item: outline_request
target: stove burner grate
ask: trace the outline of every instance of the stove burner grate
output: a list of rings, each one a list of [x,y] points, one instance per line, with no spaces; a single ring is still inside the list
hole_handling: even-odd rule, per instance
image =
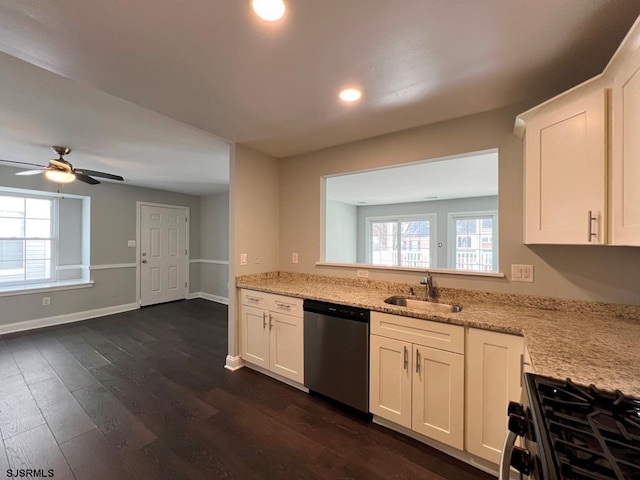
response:
[[[626,396],[619,391],[610,392],[597,389],[593,385],[588,387],[576,384],[569,380],[564,382],[544,377],[536,377],[536,397],[540,407],[559,476],[563,480],[640,480],[640,400]]]

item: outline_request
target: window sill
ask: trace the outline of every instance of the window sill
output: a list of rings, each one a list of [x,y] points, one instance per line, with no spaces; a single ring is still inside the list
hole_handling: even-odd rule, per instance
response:
[[[422,268],[372,265],[370,264],[346,263],[338,263],[322,261],[315,262],[315,266],[336,267],[344,267],[371,270],[398,271],[423,274],[427,271],[431,273],[453,275],[468,276],[504,278],[505,274],[502,272],[488,272],[461,270],[434,268],[430,268],[426,269]]]
[[[94,282],[89,280],[76,279],[74,280],[67,280],[55,282],[26,285],[16,286],[17,285],[0,287],[0,297],[19,295],[47,292],[62,290],[67,290],[83,288],[89,288],[94,286]]]

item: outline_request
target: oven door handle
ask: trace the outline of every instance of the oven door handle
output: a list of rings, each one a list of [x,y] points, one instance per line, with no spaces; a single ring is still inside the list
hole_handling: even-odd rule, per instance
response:
[[[513,449],[517,436],[515,432],[508,431],[507,435],[504,442],[502,453],[500,461],[499,474],[499,480],[509,480],[510,476],[510,469],[511,457]]]

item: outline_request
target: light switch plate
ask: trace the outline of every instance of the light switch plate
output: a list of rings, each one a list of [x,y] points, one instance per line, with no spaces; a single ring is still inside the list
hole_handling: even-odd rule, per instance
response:
[[[292,263],[294,264],[298,264],[299,259],[298,254],[299,253],[296,252],[292,253]]]
[[[136,247],[136,241],[134,240],[128,240],[128,247]]]
[[[247,254],[245,253],[241,253],[240,256],[240,265],[247,265]]]

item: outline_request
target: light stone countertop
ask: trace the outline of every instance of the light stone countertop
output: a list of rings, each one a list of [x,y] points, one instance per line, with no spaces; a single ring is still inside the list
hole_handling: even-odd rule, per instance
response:
[[[458,313],[426,313],[384,303],[384,299],[392,295],[407,294],[410,286],[419,294],[424,292],[419,285],[378,282],[282,272],[273,272],[268,274],[238,277],[236,283],[237,287],[301,298],[311,299],[361,307],[376,311],[524,336],[532,361],[535,373],[561,379],[569,378],[578,383],[593,384],[602,389],[619,390],[626,394],[640,397],[640,306],[619,305],[562,300],[546,298],[451,289],[438,289],[440,303],[461,303],[464,309]]]

